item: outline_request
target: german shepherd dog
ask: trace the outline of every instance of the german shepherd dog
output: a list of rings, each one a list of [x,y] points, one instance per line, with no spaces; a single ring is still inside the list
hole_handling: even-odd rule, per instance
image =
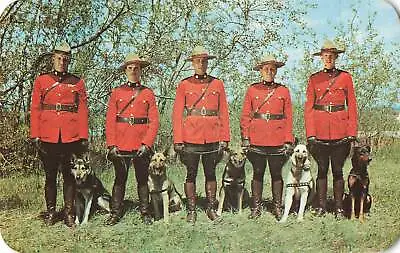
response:
[[[372,198],[368,192],[370,183],[367,169],[370,162],[372,160],[371,155],[371,150],[370,146],[364,145],[360,146],[355,146],[353,149],[353,154],[351,160],[352,164],[352,168],[349,174],[348,179],[348,185],[350,194],[345,196],[344,207],[345,205],[345,211],[350,214],[350,219],[355,219],[357,214],[360,222],[364,222],[364,214],[369,212],[372,204]]]
[[[155,220],[159,220],[163,215],[164,222],[169,222],[169,213],[181,210],[182,206],[182,197],[177,191],[174,184],[167,176],[166,156],[162,153],[158,152],[152,156],[149,167],[148,186],[149,188],[150,198],[153,208]],[[163,212],[160,211],[162,207]]]
[[[217,215],[221,216],[223,210],[231,210],[234,212],[239,211],[237,212],[242,213],[243,205],[244,204],[248,203],[249,198],[249,194],[245,187],[245,169],[246,155],[243,149],[237,147],[234,149],[229,149],[228,151],[229,157],[222,176],[222,182],[221,187],[219,193],[219,203],[217,213]]]
[[[303,220],[306,204],[311,202],[313,197],[315,194],[314,184],[314,180],[311,174],[310,167],[311,169],[311,163],[309,157],[309,153],[306,146],[302,144],[298,144],[294,149],[294,151],[290,158],[291,164],[292,164],[291,169],[288,174],[285,181],[286,186],[284,208],[285,206],[284,214],[279,222],[282,223],[286,222],[293,202],[293,198],[300,199],[300,205],[297,218],[299,221]]]
[[[89,156],[87,152],[81,156],[79,156],[72,154],[71,162],[72,166],[71,172],[75,179],[76,185],[76,195],[75,199],[76,217],[75,222],[78,226],[80,224],[82,225],[87,223],[89,218],[90,212],[92,208],[99,208],[110,212],[110,201],[111,197],[109,193],[105,188],[100,180],[96,176],[94,172],[90,167]]]

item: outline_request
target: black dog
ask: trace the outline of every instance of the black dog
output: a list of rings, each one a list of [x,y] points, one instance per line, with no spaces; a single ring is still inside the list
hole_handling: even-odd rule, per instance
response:
[[[350,216],[350,219],[355,219],[357,214],[360,222],[364,222],[364,213],[368,213],[371,207],[372,201],[372,197],[368,194],[370,180],[369,179],[367,168],[371,160],[371,150],[370,146],[363,145],[354,147],[353,155],[351,160],[352,162],[352,168],[348,177],[349,195],[346,195],[344,203],[345,209]]]

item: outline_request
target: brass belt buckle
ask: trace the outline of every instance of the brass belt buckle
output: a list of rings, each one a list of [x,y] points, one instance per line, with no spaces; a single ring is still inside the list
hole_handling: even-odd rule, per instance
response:
[[[127,122],[131,125],[134,125],[135,121],[135,117],[134,116],[130,116],[132,117],[129,117],[129,121]]]
[[[56,111],[61,111],[62,107],[60,103],[56,103],[55,107]]]
[[[270,113],[265,113],[264,115],[264,119],[268,122],[270,119]]]
[[[203,106],[200,111],[200,115],[202,116],[206,116],[206,110],[204,106]]]
[[[328,106],[328,112],[331,113],[332,111],[333,106],[334,105],[330,104]]]

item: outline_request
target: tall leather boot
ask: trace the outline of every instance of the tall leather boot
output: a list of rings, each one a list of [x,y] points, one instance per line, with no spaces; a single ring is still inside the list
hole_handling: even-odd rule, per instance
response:
[[[316,209],[316,213],[314,213],[318,216],[324,216],[326,212],[327,193],[327,178],[323,178],[325,179],[317,179],[317,194],[319,207]]]
[[[206,182],[205,188],[206,192],[206,196],[208,201],[208,204],[206,213],[208,217],[211,221],[215,220],[219,217],[216,212],[217,205],[216,198],[216,193],[217,183],[214,181],[209,181],[211,182]]]
[[[196,207],[196,187],[195,183],[191,182],[186,182],[184,185],[185,194],[187,199],[187,214],[186,221],[189,223],[195,223],[197,218]]]
[[[111,213],[110,217],[106,220],[106,225],[112,226],[116,224],[120,221],[122,214],[122,206],[125,193],[125,186],[123,185],[116,185],[114,184],[112,192],[111,205]]]
[[[272,186],[273,204],[273,214],[277,220],[279,220],[281,216],[282,197],[283,184],[282,180],[277,180],[272,182]]]
[[[68,183],[64,178],[64,186],[63,184],[64,196],[64,221],[67,226],[72,228],[75,227],[75,210],[74,206],[75,196],[75,184],[73,183]]]
[[[55,184],[53,185],[46,183],[45,188],[45,196],[47,211],[47,215],[45,218],[45,224],[50,226],[55,224],[57,220],[56,205],[56,203],[57,189]]]
[[[262,193],[263,187],[262,182],[256,181],[257,180],[253,180],[251,181],[252,197],[252,202],[251,213],[248,218],[251,219],[255,219],[261,216],[262,202]]]
[[[140,205],[140,209],[142,220],[144,224],[150,225],[153,223],[149,208],[149,191],[147,183],[146,184],[138,186],[138,193]]]
[[[338,219],[342,219],[344,218],[343,207],[343,202],[344,186],[344,182],[343,178],[334,180],[333,183],[334,196],[335,204],[335,217]]]

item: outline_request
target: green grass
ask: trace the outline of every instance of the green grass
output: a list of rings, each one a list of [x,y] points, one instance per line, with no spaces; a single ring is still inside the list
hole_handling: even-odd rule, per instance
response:
[[[198,211],[198,221],[195,226],[187,224],[185,220],[186,215],[184,210],[173,215],[168,225],[160,221],[148,226],[141,224],[139,212],[134,208],[129,209],[121,222],[112,227],[103,226],[106,214],[96,214],[87,225],[72,230],[60,222],[48,228],[37,216],[44,209],[43,188],[45,176],[41,175],[20,176],[22,175],[0,179],[0,226],[2,237],[10,247],[20,252],[189,252],[361,252],[377,252],[388,248],[398,240],[400,233],[400,211],[399,207],[400,189],[400,179],[398,175],[400,146],[385,149],[375,156],[369,168],[371,182],[370,192],[374,199],[371,215],[364,224],[350,220],[336,221],[331,213],[323,218],[315,218],[307,211],[304,222],[298,223],[292,215],[286,224],[277,224],[271,213],[266,210],[258,221],[247,220],[249,209],[245,209],[243,215],[223,213],[223,221],[219,223],[209,222],[203,211]],[[179,164],[170,166],[169,174],[176,184],[178,189],[182,194],[185,169]],[[134,170],[130,170],[125,200],[137,201],[136,186],[134,176]],[[99,175],[107,189],[111,189],[114,175],[113,170],[110,166]],[[271,200],[271,193],[268,171],[265,177],[264,199]],[[200,167],[197,186],[199,194],[204,197],[204,178]],[[247,188],[249,188],[252,173],[249,163],[247,169]],[[222,173],[223,164],[217,168],[218,181]],[[331,175],[329,175],[329,196],[332,196]],[[59,190],[58,205],[62,206],[62,194]],[[346,177],[350,169],[348,162],[344,169]],[[314,163],[313,170],[315,178],[316,170]],[[285,176],[288,168],[284,169]]]

